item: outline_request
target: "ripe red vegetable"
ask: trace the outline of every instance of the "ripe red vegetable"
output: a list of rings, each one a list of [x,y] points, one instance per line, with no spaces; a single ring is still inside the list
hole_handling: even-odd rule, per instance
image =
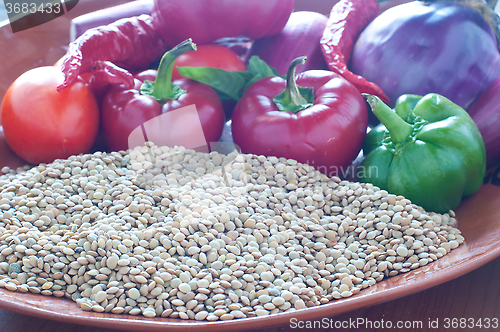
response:
[[[56,88],[64,81],[64,76],[58,67],[47,66],[33,69],[26,72],[14,81],[7,91],[1,106],[1,120],[4,130],[5,137],[12,150],[23,159],[32,164],[47,163],[59,158],[66,158],[72,155],[88,152],[94,142],[98,132],[99,124],[99,109],[95,98],[86,83],[79,77],[63,91],[58,92]]]
[[[94,70],[91,72],[86,72],[79,75],[87,84],[100,104],[100,102],[111,85],[122,85],[127,88],[134,88],[134,78],[132,74],[126,70],[119,67],[108,61],[96,61],[94,64]]]
[[[292,60],[300,56],[307,56],[307,61],[304,65],[297,68],[297,73],[313,69],[328,69],[321,49],[320,40],[325,29],[328,18],[320,13],[305,11],[299,11],[291,14],[289,19],[282,31],[275,35],[255,40],[246,56],[246,63],[252,56],[256,55],[270,66],[276,69],[280,75],[286,75],[289,64]]]
[[[135,75],[135,86],[132,90],[122,86],[112,86],[105,96],[101,106],[102,120],[102,127],[108,147],[113,151],[124,150],[135,147],[129,145],[129,136],[134,130],[149,120],[171,111],[194,104],[197,110],[202,129],[207,143],[217,142],[222,134],[224,123],[224,113],[221,101],[213,89],[203,84],[187,79],[171,80],[172,70],[175,60],[179,54],[195,49],[195,45],[188,39],[163,55],[158,71],[154,70],[143,71]],[[192,126],[191,119],[188,113],[186,117],[177,116],[177,126],[188,131]],[[161,136],[163,128],[158,128],[160,132],[156,133],[148,133],[152,136]]]
[[[204,45],[198,45],[196,51],[190,51],[180,55],[175,61],[171,79],[179,79],[184,77],[177,71],[177,67],[205,67],[218,68],[230,71],[246,71],[246,66],[241,58],[233,51],[223,46],[214,44],[208,44]]]
[[[4,167],[6,166],[12,169],[16,169],[17,167],[21,167],[27,164],[27,162],[23,160],[17,155],[12,150],[5,139],[4,131],[2,126],[0,126],[0,157],[1,155],[0,162],[0,170]],[[0,175],[3,173],[0,171]]]
[[[303,57],[292,61],[286,80],[280,77],[270,77],[262,79],[250,86],[237,104],[232,117],[232,130],[234,143],[239,146],[244,153],[291,158],[310,165],[329,176],[339,175],[346,170],[359,153],[366,133],[368,113],[366,103],[357,89],[338,74],[329,71],[313,70],[302,73],[295,78],[294,71],[296,65],[303,61]]]
[[[256,0],[246,1],[224,0],[155,0],[151,15],[154,26],[168,45],[175,45],[190,37],[196,44],[208,44],[221,38],[245,36],[252,39],[256,39],[277,34],[285,25],[293,9],[294,0]]]
[[[62,61],[61,69],[65,76],[65,81],[57,88],[61,90],[70,84],[78,75],[88,72],[100,71],[100,81],[104,80],[103,76],[110,76],[110,82],[117,83],[117,78],[126,84],[133,85],[132,75],[121,68],[129,70],[133,69],[144,68],[157,59],[166,51],[167,47],[159,34],[152,25],[150,16],[142,15],[137,17],[123,18],[111,24],[90,29],[70,44],[67,52]],[[112,62],[113,64],[103,64],[98,62]]]
[[[333,6],[320,42],[323,54],[329,69],[334,72],[338,73],[355,86],[360,92],[375,95],[381,98],[385,103],[389,101],[388,97],[380,87],[373,83],[366,80],[363,76],[352,73],[348,68],[348,64],[355,41],[366,26],[377,16],[379,7],[377,0],[341,0]]]
[[[172,76],[173,80],[184,78],[176,67],[205,67],[222,69],[230,72],[240,71],[244,72],[248,69],[240,56],[230,49],[224,46],[215,44],[198,45],[196,51],[190,51],[180,55],[175,61]],[[223,106],[226,118],[226,119],[230,119],[233,110],[236,103],[234,100],[223,100]]]

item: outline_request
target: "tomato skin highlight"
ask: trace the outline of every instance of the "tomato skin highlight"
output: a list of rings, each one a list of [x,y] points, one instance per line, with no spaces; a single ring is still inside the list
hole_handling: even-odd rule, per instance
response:
[[[196,51],[187,52],[181,55],[176,59],[172,73],[172,79],[174,80],[184,78],[177,69],[177,67],[206,67],[217,68],[229,71],[246,71],[247,68],[244,62],[235,52],[224,46],[213,44],[206,44],[204,45],[198,45]]]
[[[97,136],[99,125],[99,109],[95,98],[85,82],[80,77],[71,85],[59,92],[55,89],[64,81],[64,76],[58,67],[46,66],[32,69],[24,73],[14,81],[7,91],[1,106],[1,121],[4,128],[5,139],[13,151],[21,158],[32,164],[49,163],[57,159],[67,158],[72,155],[89,152]]]

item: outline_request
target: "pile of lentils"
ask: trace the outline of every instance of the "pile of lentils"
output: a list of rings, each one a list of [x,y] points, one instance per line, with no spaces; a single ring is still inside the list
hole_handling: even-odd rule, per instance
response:
[[[426,212],[403,197],[390,194],[372,185],[329,178],[307,165],[289,159],[237,154],[201,153],[179,147],[171,148],[148,145],[128,151],[87,154],[19,170],[2,169],[8,174],[0,175],[0,286],[12,291],[27,292],[72,299],[87,311],[213,321],[267,315],[308,308],[351,296],[383,279],[421,267],[445,255],[465,241],[456,226],[453,210],[443,215]]]

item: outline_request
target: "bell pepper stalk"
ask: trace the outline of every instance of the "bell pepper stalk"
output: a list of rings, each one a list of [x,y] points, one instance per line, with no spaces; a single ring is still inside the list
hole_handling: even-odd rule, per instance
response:
[[[134,75],[135,84],[133,88],[128,88],[123,85],[115,85],[110,88],[104,97],[101,106],[102,129],[109,149],[115,151],[128,149],[128,139],[133,130],[153,118],[182,107],[195,104],[203,131],[207,143],[216,142],[221,138],[224,122],[224,113],[221,101],[214,90],[208,86],[185,78],[172,81],[172,71],[175,60],[180,54],[196,49],[196,46],[189,38],[164,54],[157,70],[145,70]],[[179,126],[185,126],[187,131],[190,127],[189,120],[176,117],[179,121]]]
[[[296,113],[313,105],[314,99],[313,88],[304,88],[297,85],[295,78],[296,67],[300,64],[305,64],[307,57],[303,56],[297,58],[292,61],[287,71],[286,82],[286,87],[284,91],[273,99],[277,106],[282,111],[286,111]]]
[[[379,120],[375,117],[377,120],[378,125],[372,128],[369,133],[371,139],[365,139],[363,146],[363,151],[371,151],[378,147],[380,141],[384,140],[388,134],[386,127],[380,124]],[[396,101],[396,106],[395,108],[402,118],[406,118],[410,113],[418,102],[422,97],[418,95],[407,94],[399,97]],[[374,114],[370,110],[369,114]],[[370,120],[369,125],[370,127]]]
[[[399,96],[394,111],[377,97],[372,95],[364,95],[373,112],[382,123],[367,134],[363,148],[364,158],[360,164],[364,172],[358,172],[360,182],[368,182],[391,193],[404,196],[416,204],[422,206],[425,210],[440,213],[444,213],[457,208],[464,196],[472,195],[480,188],[486,171],[486,155],[484,141],[475,123],[465,110],[441,95],[432,93],[424,96],[412,95]]]
[[[366,103],[357,89],[340,75],[327,70],[309,70],[294,76],[295,67],[304,61],[304,58],[299,58],[291,62],[286,79],[278,76],[262,78],[251,85],[244,93],[236,105],[232,119],[232,130],[234,143],[239,147],[243,153],[290,158],[310,165],[328,176],[339,176],[341,172],[346,171],[360,151],[366,133],[368,113]]]
[[[189,51],[195,51],[197,46],[189,39],[178,45],[168,52],[165,53],[160,62],[156,79],[153,81],[145,81],[140,90],[142,94],[150,96],[160,103],[164,103],[168,100],[177,99],[186,91],[177,86],[172,83],[172,73],[175,61],[178,56]]]

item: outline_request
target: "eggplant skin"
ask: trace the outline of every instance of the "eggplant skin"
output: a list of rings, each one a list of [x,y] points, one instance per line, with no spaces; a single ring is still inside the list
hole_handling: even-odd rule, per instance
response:
[[[469,108],[472,104],[500,74],[500,56],[498,52],[495,37],[488,23],[477,11],[462,5],[448,2],[426,3],[415,1],[393,7],[384,12],[371,22],[360,35],[354,46],[349,67],[351,71],[380,86],[390,99],[392,108],[400,95],[409,94],[424,95],[428,93],[439,93],[465,109]]]
[[[476,124],[483,138],[485,144],[487,157],[487,166],[490,167],[500,162],[500,80],[499,76],[488,88],[474,103],[470,108],[468,112]]]
[[[307,57],[306,64],[296,67],[296,73],[300,73],[308,70],[317,69],[328,69],[327,65],[321,50],[320,41],[328,19],[325,15],[316,12],[304,11],[298,11],[291,14],[289,20],[281,32],[273,36],[261,38],[254,41],[246,56],[246,63],[252,56],[257,55],[269,65],[277,70],[280,75],[286,75],[289,66],[292,60],[303,55]]]

